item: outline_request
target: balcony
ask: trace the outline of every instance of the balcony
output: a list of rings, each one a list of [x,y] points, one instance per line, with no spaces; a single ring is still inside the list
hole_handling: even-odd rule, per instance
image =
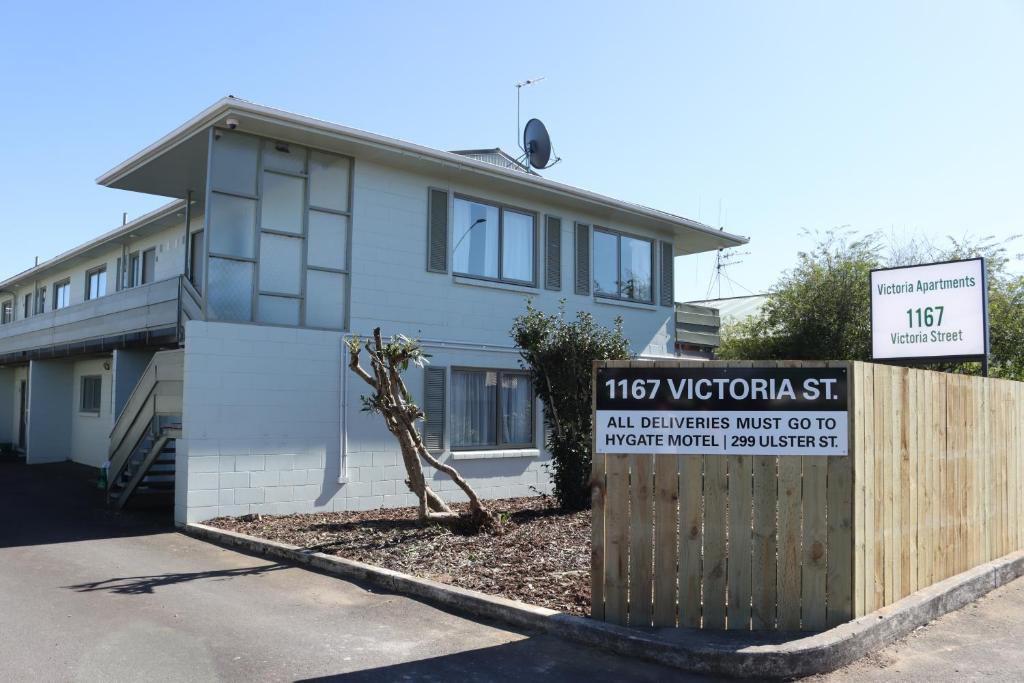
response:
[[[200,297],[185,277],[177,276],[171,278],[132,288],[61,309],[47,312],[0,326],[0,364],[44,358],[51,358],[106,351],[118,348],[176,343],[183,338],[184,325],[187,320],[201,317]]]

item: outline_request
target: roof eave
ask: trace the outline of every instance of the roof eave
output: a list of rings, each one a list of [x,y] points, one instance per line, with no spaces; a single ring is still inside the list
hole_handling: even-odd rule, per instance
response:
[[[484,176],[543,190],[577,201],[581,200],[609,209],[644,218],[672,231],[683,228],[703,233],[725,248],[747,244],[749,238],[722,231],[690,219],[634,204],[548,179],[538,175],[531,175],[478,160],[361,130],[231,97],[224,97],[177,128],[96,179],[98,183],[105,186],[112,185],[150,161],[222,119],[232,112],[263,118],[269,123],[306,128],[313,131],[347,138],[352,142],[431,161],[448,168],[467,169]]]

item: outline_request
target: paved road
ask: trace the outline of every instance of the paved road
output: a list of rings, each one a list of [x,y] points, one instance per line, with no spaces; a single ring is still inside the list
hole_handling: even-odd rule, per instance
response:
[[[677,671],[616,657],[546,636],[535,636],[463,618],[404,597],[373,592],[352,583],[212,546],[172,531],[165,514],[115,515],[105,510],[86,470],[67,465],[28,467],[0,457],[0,681],[281,681],[302,679],[463,681],[612,680],[649,681],[688,680]]]
[[[835,683],[874,681],[1024,681],[1024,577],[996,590],[974,603],[956,612],[948,614],[916,631],[900,642],[829,675],[807,680]]]

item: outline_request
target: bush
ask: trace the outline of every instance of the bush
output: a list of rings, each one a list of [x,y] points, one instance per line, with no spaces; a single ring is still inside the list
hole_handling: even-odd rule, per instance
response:
[[[622,318],[617,318],[613,329],[604,328],[595,322],[591,314],[579,311],[574,321],[565,320],[564,299],[557,314],[547,314],[537,310],[528,301],[526,313],[516,318],[510,334],[520,350],[523,367],[529,371],[535,392],[544,404],[545,444],[552,457],[551,470],[555,497],[560,507],[567,510],[581,510],[590,506],[590,490],[592,434],[592,363],[597,360],[620,360],[630,358],[628,341],[622,333]]]

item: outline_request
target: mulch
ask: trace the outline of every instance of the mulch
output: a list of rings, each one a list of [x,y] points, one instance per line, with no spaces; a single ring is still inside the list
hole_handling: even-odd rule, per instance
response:
[[[500,519],[499,529],[474,535],[438,524],[418,525],[415,508],[381,509],[363,512],[351,512],[223,517],[204,522],[216,527],[310,549],[469,589],[513,599],[569,613],[588,614],[590,603],[590,511],[566,513],[554,508],[549,497],[527,497],[485,501]],[[453,509],[465,512],[466,506],[454,505]]]

